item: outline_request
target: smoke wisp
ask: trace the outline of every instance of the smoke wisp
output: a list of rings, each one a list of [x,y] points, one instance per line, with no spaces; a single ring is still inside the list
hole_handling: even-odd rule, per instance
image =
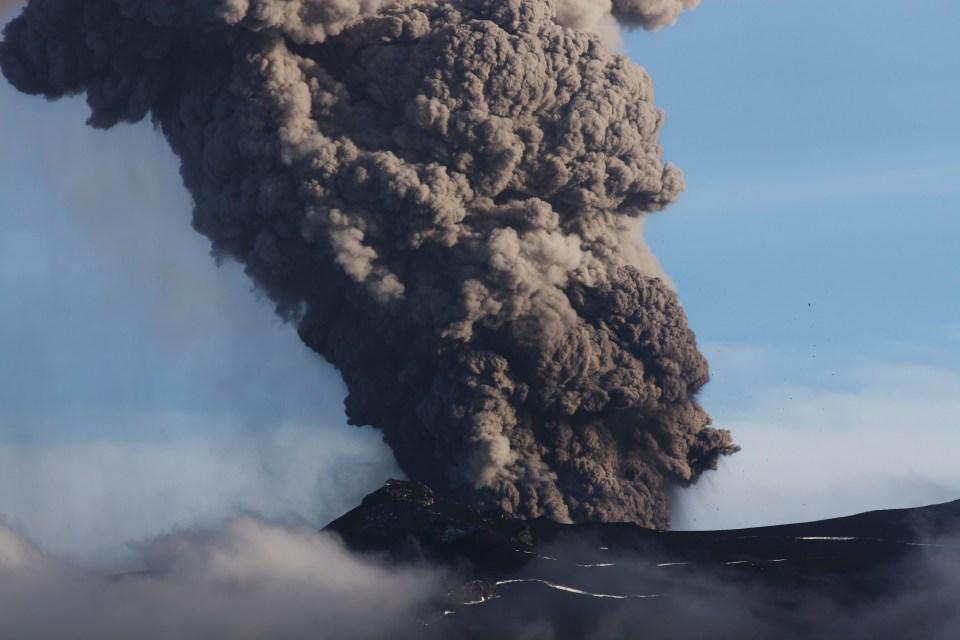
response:
[[[668,523],[667,486],[691,484],[721,456],[738,450],[727,431],[715,429],[694,396],[709,376],[674,291],[638,257],[646,253],[635,233],[642,216],[666,207],[683,188],[681,172],[663,159],[657,136],[664,114],[654,106],[651,82],[641,68],[609,52],[597,36],[561,25],[574,3],[508,0],[464,0],[459,3],[255,1],[195,3],[148,0],[34,0],[4,29],[0,68],[18,90],[53,98],[84,92],[91,107],[90,125],[105,128],[151,116],[181,160],[181,175],[194,200],[193,225],[210,239],[216,256],[237,259],[285,318],[297,323],[302,340],[338,368],[347,384],[346,412],[351,422],[378,427],[407,475],[474,505],[560,520],[628,520],[660,528]],[[697,3],[682,2],[613,2],[610,14],[635,25],[656,29]]]
[[[632,28],[639,27],[648,30],[655,30],[674,24],[683,10],[692,10],[699,5],[700,0],[556,0],[557,21],[565,26],[598,34],[610,45],[617,47],[620,43],[620,27]]]

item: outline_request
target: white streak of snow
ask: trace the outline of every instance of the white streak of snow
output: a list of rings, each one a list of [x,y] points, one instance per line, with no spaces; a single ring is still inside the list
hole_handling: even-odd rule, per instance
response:
[[[551,588],[580,595],[584,595],[601,598],[622,599],[628,599],[633,598],[640,599],[660,597],[663,594],[653,594],[645,595],[635,594],[625,595],[603,594],[593,593],[570,587],[553,583],[542,579],[530,578],[532,579],[514,579],[498,581],[497,586],[508,584],[521,583],[538,583]]]

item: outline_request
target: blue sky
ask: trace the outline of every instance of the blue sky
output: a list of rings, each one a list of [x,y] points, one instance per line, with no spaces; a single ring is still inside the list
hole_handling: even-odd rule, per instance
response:
[[[910,4],[866,1],[781,3],[739,0],[731,2],[704,2],[673,29],[627,36],[628,54],[647,68],[668,119],[662,138],[667,155],[685,170],[689,189],[675,206],[647,223],[647,239],[676,283],[713,374],[702,400],[719,424],[733,429],[745,451],[723,462],[721,471],[676,498],[676,526],[731,526],[820,517],[873,508],[911,505],[960,498],[960,476],[954,459],[960,444],[960,259],[954,245],[960,233],[960,48],[954,35],[960,12],[956,2],[927,1]]]
[[[853,1],[706,0],[671,29],[625,36],[626,52],[649,71],[668,122],[661,138],[668,157],[686,172],[688,189],[677,204],[648,220],[645,237],[674,281],[714,376],[701,398],[718,425],[732,429],[745,449],[694,488],[674,495],[675,526],[705,528],[753,525],[960,499],[960,254],[953,247],[960,234],[960,47],[955,36],[960,6],[951,1]],[[84,127],[85,106],[77,100],[49,103],[21,96],[0,85],[0,486],[0,516],[52,551],[85,562],[110,561],[127,541],[216,521],[243,510],[323,524],[399,471],[373,431],[344,426],[341,383],[254,294],[236,266],[214,267],[204,240],[189,227],[189,203],[164,142],[147,124],[98,133]]]

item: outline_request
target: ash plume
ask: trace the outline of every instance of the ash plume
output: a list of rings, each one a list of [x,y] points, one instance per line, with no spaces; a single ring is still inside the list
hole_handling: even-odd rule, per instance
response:
[[[53,99],[84,92],[91,107],[90,125],[105,128],[150,117],[181,160],[181,177],[194,198],[193,225],[210,239],[215,256],[239,260],[284,318],[296,323],[302,340],[339,369],[347,385],[346,412],[351,423],[378,427],[407,475],[474,505],[566,521],[629,520],[657,528],[668,524],[667,486],[689,484],[736,448],[728,431],[715,429],[694,396],[709,376],[675,293],[640,257],[649,254],[635,235],[643,216],[667,206],[684,187],[681,172],[663,160],[657,134],[664,120],[644,70],[609,51],[596,35],[565,26],[564,7],[545,0],[464,0],[460,2],[259,0],[34,0],[4,29],[0,68],[17,89]],[[613,2],[611,14],[632,24],[656,29],[696,2]]]

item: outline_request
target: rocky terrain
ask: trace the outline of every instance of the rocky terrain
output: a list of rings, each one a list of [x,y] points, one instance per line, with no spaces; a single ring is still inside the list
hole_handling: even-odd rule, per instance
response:
[[[340,535],[351,549],[384,557],[391,562],[440,564],[451,568],[451,590],[443,597],[425,604],[423,623],[426,637],[606,638],[613,637],[674,638],[807,637],[830,638],[949,638],[956,637],[957,570],[960,566],[960,501],[920,508],[879,511],[822,521],[726,531],[655,531],[627,523],[565,525],[544,518],[528,521],[497,513],[482,513],[436,496],[423,484],[393,480],[326,528]]]

